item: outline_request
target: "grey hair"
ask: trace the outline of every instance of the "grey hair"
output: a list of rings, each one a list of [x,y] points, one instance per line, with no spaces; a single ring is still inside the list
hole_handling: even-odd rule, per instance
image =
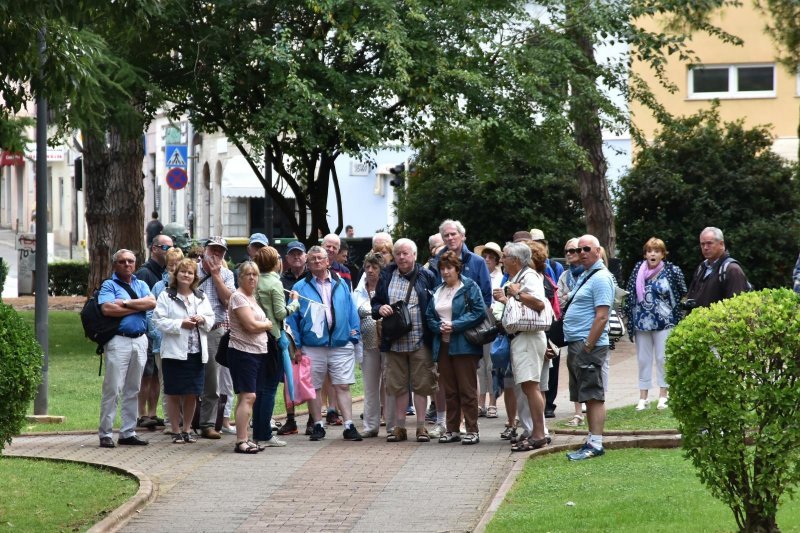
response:
[[[372,245],[374,249],[378,240],[384,240],[388,241],[389,245],[392,246],[393,241],[391,235],[386,232],[378,232],[373,235],[372,240]]]
[[[442,243],[443,245],[443,240],[440,233],[436,233],[429,236],[428,241],[429,249],[440,246]]]
[[[526,243],[522,242],[515,243],[511,242],[507,242],[503,250],[506,255],[514,258],[520,262],[524,266],[530,262],[531,256],[531,252],[530,248]]]
[[[327,258],[327,251],[319,245],[314,245],[316,246],[312,246],[307,252],[307,255],[318,254],[324,254]]]
[[[568,247],[570,243],[574,241],[576,246],[577,246],[579,239],[578,237],[573,237],[567,240],[565,244],[565,247]]]
[[[117,262],[119,258],[119,256],[125,253],[129,253],[134,256],[134,259],[136,259],[136,256],[134,252],[130,250],[126,249],[119,249],[113,254],[112,258],[112,262]]]
[[[579,242],[584,239],[589,240],[592,244],[593,247],[600,247],[600,243],[598,239],[593,235],[589,234],[585,234],[579,238]]]
[[[328,234],[323,237],[323,243],[327,241],[335,241],[339,247],[340,245],[341,247],[341,240],[339,236],[335,234],[331,233]]]
[[[416,257],[417,253],[417,247],[414,241],[410,239],[406,238],[400,238],[394,243],[393,248],[393,255],[397,256],[397,251],[400,247],[407,246],[411,248],[412,252]]]
[[[465,229],[463,225],[460,221],[449,219],[447,219],[440,224],[439,229],[439,233],[442,234],[444,228],[448,226],[452,226],[456,228],[456,230],[463,236],[467,235]]]
[[[705,233],[709,232],[713,234],[714,239],[717,241],[724,241],[724,236],[722,230],[716,227],[706,227],[701,231],[700,236],[701,236]]]

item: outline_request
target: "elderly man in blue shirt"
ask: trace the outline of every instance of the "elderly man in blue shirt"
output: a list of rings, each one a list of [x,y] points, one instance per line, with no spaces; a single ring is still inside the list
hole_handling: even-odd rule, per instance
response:
[[[567,363],[569,374],[570,401],[586,403],[589,432],[586,443],[579,450],[566,454],[573,461],[589,459],[604,454],[602,437],[606,413],[604,401],[605,393],[602,372],[603,365],[608,356],[609,344],[607,323],[611,307],[614,302],[615,287],[613,276],[602,261],[600,244],[595,236],[586,234],[578,240],[580,261],[585,270],[570,295],[571,301],[563,319],[564,335],[568,345]]]
[[[115,448],[112,437],[117,405],[121,395],[121,424],[118,445],[148,445],[147,441],[140,439],[135,431],[138,414],[138,398],[143,370],[147,359],[147,325],[146,312],[154,308],[156,303],[147,284],[134,276],[136,260],[134,253],[126,249],[120,249],[112,256],[113,272],[111,279],[105,280],[99,292],[98,302],[104,315],[111,317],[122,317],[117,333],[104,347],[106,362],[106,371],[103,384],[98,435],[100,439],[100,447]]]

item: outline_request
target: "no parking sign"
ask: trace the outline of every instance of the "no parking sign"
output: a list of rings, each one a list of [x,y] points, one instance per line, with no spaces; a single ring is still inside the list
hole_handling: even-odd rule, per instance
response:
[[[186,186],[188,182],[188,178],[187,173],[185,169],[180,167],[176,167],[171,169],[167,172],[166,179],[167,183],[170,188],[176,190],[182,189]]]

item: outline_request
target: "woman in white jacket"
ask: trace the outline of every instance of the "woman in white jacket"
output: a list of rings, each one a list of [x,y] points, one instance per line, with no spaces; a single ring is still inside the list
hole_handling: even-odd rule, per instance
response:
[[[203,392],[204,374],[204,365],[208,360],[207,335],[214,323],[214,312],[207,297],[198,289],[197,264],[193,259],[182,259],[170,277],[169,287],[159,295],[153,317],[154,326],[162,332],[161,352],[164,386],[164,392],[167,397],[167,408],[174,443],[179,444],[196,442],[190,431],[197,398]],[[182,412],[183,428],[178,427]]]

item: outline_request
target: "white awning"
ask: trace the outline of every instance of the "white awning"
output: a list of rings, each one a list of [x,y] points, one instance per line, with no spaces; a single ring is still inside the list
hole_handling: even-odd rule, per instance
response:
[[[238,155],[228,160],[223,170],[221,184],[222,192],[222,196],[227,197],[236,197],[263,198],[265,193],[264,188],[256,175],[244,156]],[[283,180],[273,170],[273,177],[277,189],[285,198],[294,198],[293,192]]]

